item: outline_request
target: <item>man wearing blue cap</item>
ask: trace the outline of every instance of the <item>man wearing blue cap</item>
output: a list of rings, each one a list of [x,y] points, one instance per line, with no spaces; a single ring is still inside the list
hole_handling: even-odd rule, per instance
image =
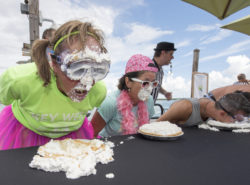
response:
[[[175,57],[173,55],[176,50],[176,48],[174,48],[174,43],[166,42],[160,42],[160,44],[159,42],[154,50],[155,50],[153,61],[158,68],[158,71],[156,76],[156,80],[160,81],[157,87],[153,89],[152,94],[154,101],[155,102],[158,96],[158,94],[159,92],[163,94],[168,100],[171,100],[172,98],[172,93],[165,90],[162,86],[162,81],[164,74],[162,67],[162,66],[171,64],[171,60]]]

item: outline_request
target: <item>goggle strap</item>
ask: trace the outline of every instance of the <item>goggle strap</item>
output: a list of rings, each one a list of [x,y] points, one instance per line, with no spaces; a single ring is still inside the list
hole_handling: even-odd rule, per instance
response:
[[[81,32],[79,31],[74,31],[76,32],[72,32],[66,35],[65,35],[58,40],[55,45],[53,49],[55,50],[53,51],[55,51],[58,45],[65,39],[73,35],[79,34]],[[98,39],[96,35],[90,32],[87,32],[88,35],[94,37],[97,41]]]
[[[66,35],[65,35],[58,40],[55,45],[53,49],[55,50],[53,51],[55,51],[58,45],[65,39],[73,35],[79,34],[81,32],[78,31],[74,31],[76,32],[72,32]]]

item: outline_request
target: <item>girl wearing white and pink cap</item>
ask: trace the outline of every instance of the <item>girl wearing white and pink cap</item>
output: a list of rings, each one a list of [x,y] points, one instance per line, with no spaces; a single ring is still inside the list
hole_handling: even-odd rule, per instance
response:
[[[120,78],[118,86],[118,90],[108,95],[102,104],[98,109],[94,115],[92,121],[91,120],[94,130],[94,135],[97,136],[106,137],[116,135],[135,134],[140,126],[144,124],[149,122],[150,118],[154,115],[154,104],[153,99],[151,95],[152,89],[158,85],[158,81],[155,80],[156,76],[156,73],[158,70],[153,61],[148,57],[144,56],[140,54],[136,54],[131,57],[128,61],[126,66],[125,73],[122,78]]]

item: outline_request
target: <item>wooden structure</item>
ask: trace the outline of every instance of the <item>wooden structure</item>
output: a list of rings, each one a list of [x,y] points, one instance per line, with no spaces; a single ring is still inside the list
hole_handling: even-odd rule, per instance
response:
[[[193,97],[193,94],[192,94],[194,86],[193,85],[193,74],[194,72],[198,72],[198,66],[199,58],[199,54],[200,50],[198,49],[194,49],[193,62],[192,71],[192,75],[191,80],[192,78],[191,85],[191,97]]]
[[[40,23],[39,12],[39,0],[25,0],[24,3],[25,4],[21,3],[21,13],[23,14],[27,14],[29,17],[29,27],[30,39],[30,44],[24,43],[23,44],[22,52],[23,56],[31,56],[31,49],[33,42],[37,39],[39,39],[39,27]],[[32,62],[32,59],[31,60]]]
[[[198,72],[198,68],[199,58],[199,54],[200,50],[199,49],[195,49],[194,52],[193,59],[193,63],[192,72]]]

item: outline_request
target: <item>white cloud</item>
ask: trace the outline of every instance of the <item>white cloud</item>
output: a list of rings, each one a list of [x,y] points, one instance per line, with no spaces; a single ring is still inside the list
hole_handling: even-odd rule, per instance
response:
[[[209,91],[214,89],[217,88],[224,86],[231,85],[233,81],[233,77],[225,76],[224,73],[225,72],[217,71],[214,70],[209,73]]]
[[[250,79],[249,73],[250,75],[250,58],[244,55],[239,55],[237,56],[232,56],[228,57],[226,61],[229,65],[229,67],[222,71],[217,71],[213,70],[213,71],[209,73],[209,89],[212,89],[224,86],[233,84],[233,82],[237,81],[237,75],[240,73],[245,73],[248,79],[249,77]]]
[[[167,74],[164,78],[162,83],[162,87],[166,90],[170,92],[172,92],[172,96],[173,98],[190,97],[191,95],[191,80],[184,79],[184,78],[180,76],[174,77],[173,75],[169,74]],[[161,95],[157,98],[159,98],[163,97],[163,95]]]
[[[174,33],[173,31],[169,30],[162,30],[158,28],[154,28],[149,26],[136,23],[133,23],[128,26],[131,28],[131,33],[126,36],[125,39],[126,43],[131,44],[138,44],[148,42],[153,40],[157,38],[165,35],[169,35]]]
[[[200,59],[200,62],[203,62],[214,59],[224,56],[226,56],[238,53],[239,52],[249,50],[250,46],[250,39],[246,40],[245,40],[241,42],[239,42],[230,46],[227,48],[226,48],[218,53],[213,55],[204,57]]]
[[[153,53],[153,49],[157,45],[153,41],[158,38],[165,35],[171,34],[173,33],[172,31],[164,30],[160,30],[159,28],[155,28],[148,26],[145,25],[132,23],[129,27],[131,32],[126,35],[123,37],[115,37],[113,36],[107,37],[107,46],[111,56],[112,63],[118,63],[116,62],[126,61],[134,54],[138,53],[143,54],[149,57],[152,57]],[[188,45],[188,40],[185,44],[184,42],[183,45]]]
[[[144,1],[146,0],[135,0],[131,1],[127,0],[118,0],[120,1],[114,0],[104,0],[106,1],[100,0],[76,0],[79,1],[81,3],[93,3],[91,4],[95,3],[97,5],[105,5],[114,7],[116,9],[121,9],[126,10],[132,7],[139,6],[147,6],[147,2]]]
[[[136,4],[134,5],[141,5],[141,6],[145,5],[145,1],[143,0],[133,0],[132,2]]]
[[[172,35],[174,31],[152,26],[146,25],[142,23],[125,23],[130,27],[129,32],[125,33],[125,36],[114,36],[115,19],[123,13],[129,14],[128,7],[138,6],[147,6],[147,1],[139,0],[130,2],[123,0],[118,2],[110,0],[108,5],[103,1],[100,0],[101,6],[90,0],[88,1],[76,0],[72,1],[68,0],[41,0],[40,3],[40,9],[43,13],[43,17],[53,19],[56,23],[61,24],[68,20],[77,19],[91,20],[104,31],[107,37],[106,41],[112,61],[112,67],[118,65],[117,69],[112,71],[105,80],[109,91],[117,89],[118,80],[122,75],[126,61],[134,54],[139,53],[152,57],[153,53],[153,49],[156,45],[156,40],[166,35]],[[21,55],[21,50],[23,42],[29,42],[29,27],[27,15],[22,15],[20,11],[20,4],[23,0],[18,1],[12,0],[1,2],[0,13],[0,40],[1,38],[0,47],[1,47],[0,54],[2,61],[0,64],[0,74],[8,67],[16,64],[16,61],[28,58]],[[243,55],[233,56],[238,53],[244,51],[249,51],[250,45],[250,39],[245,39],[244,41],[225,47],[225,49],[216,53],[211,56],[207,56],[200,59],[200,63],[210,60],[225,56],[231,56],[227,58],[228,68],[223,71],[218,71],[214,70],[209,73],[209,84],[210,89],[219,87],[233,83],[236,79],[237,74],[243,72],[250,75],[249,62],[249,58]],[[165,75],[163,82],[163,87],[173,92],[173,97],[190,97],[191,79],[186,79],[181,76],[177,76]],[[188,27],[188,31],[201,31],[207,34],[211,31],[218,32],[220,24],[213,25],[193,25]],[[229,32],[221,31],[216,35],[211,37],[210,34],[202,38],[203,44],[219,41],[229,36]],[[179,48],[191,45],[191,39],[187,39],[175,44]],[[44,23],[39,32],[41,32],[51,24]],[[192,51],[183,56],[187,57],[193,55]],[[127,4],[126,8],[119,6],[121,1],[123,5]],[[182,67],[189,64],[180,64]],[[113,2],[117,6],[112,6]]]
[[[191,42],[190,40],[185,40],[176,44],[176,48],[179,48],[188,46],[192,43]]]
[[[206,32],[217,29],[221,26],[220,24],[210,25],[205,25],[195,24],[193,25],[189,25],[186,30],[187,31],[197,31]]]
[[[145,0],[137,0],[129,1],[129,4],[127,0],[123,0],[124,3],[128,5],[134,6],[138,6],[136,5],[141,6],[145,6],[146,4]],[[113,0],[116,1],[118,0]]]
[[[148,43],[134,44],[130,44],[126,42],[124,38],[118,37],[108,37],[106,43],[107,41],[107,47],[109,52],[111,56],[112,64],[119,62],[126,61],[133,55],[139,53],[145,55],[149,57],[152,57],[153,49],[151,49],[155,47],[155,44]]]
[[[102,6],[98,5],[98,6],[90,2],[85,2],[77,3],[77,4],[69,0],[59,1],[61,0],[52,0],[54,1],[46,0],[42,0],[44,1],[40,1],[40,8],[42,11],[43,17],[53,19],[57,24],[61,24],[69,20],[76,19],[78,19],[86,21],[90,21],[100,28],[108,35],[112,34],[114,27],[114,23],[115,17],[119,15],[119,11],[109,6]],[[55,8],[50,8],[52,7],[57,7]]]
[[[201,45],[202,44],[208,44],[222,40],[227,37],[229,37],[232,33],[231,31],[225,30],[219,30],[219,31],[216,35],[206,38],[206,40],[202,41]]]
[[[2,1],[0,9],[0,25],[1,23],[0,32],[0,49],[0,55],[4,61],[0,65],[0,73],[10,66],[16,65],[16,62],[20,60],[28,60],[30,57],[23,57],[21,49],[24,42],[29,44],[29,24],[27,15],[21,14],[20,9],[20,3],[23,3],[23,0],[20,0],[19,3],[14,0],[8,1]],[[54,1],[47,0],[39,1],[40,10],[43,17],[54,20],[57,24],[61,24],[69,20],[76,19],[81,19],[93,21],[95,25],[99,27],[104,31],[107,36],[112,34],[114,27],[114,22],[115,18],[119,15],[119,11],[116,9],[114,9],[110,6],[96,6],[90,2],[82,2],[78,3],[68,0],[52,0]],[[40,35],[42,34],[43,30],[51,26],[51,23],[43,22],[43,26],[40,29]],[[136,2],[141,4],[144,2],[140,0]]]
[[[183,55],[183,57],[185,57],[192,56],[194,52],[192,51],[189,52]]]
[[[229,64],[229,67],[222,71],[218,71],[214,70],[210,72],[209,73],[209,91],[220,87],[230,85],[237,80],[237,75],[240,73],[245,73],[248,79],[250,79],[250,58],[244,55],[240,55],[236,56],[232,56],[228,57],[226,62]],[[187,79],[182,78],[184,77],[178,76],[174,77],[173,75],[168,74],[164,77],[162,85],[165,90],[172,92],[173,98],[190,97],[191,95],[191,80]],[[164,98],[161,94],[158,98]]]
[[[2,60],[0,64],[0,75],[8,66],[12,66],[15,65],[18,60],[27,60],[27,57],[23,57],[22,54],[21,47],[22,49],[23,42],[29,42],[28,27],[28,20],[26,16],[27,15],[22,15],[20,9],[20,4],[15,1],[3,1],[2,3],[1,1],[0,14],[0,25],[1,23],[0,32],[0,41],[1,39],[0,46],[1,50],[0,51],[0,56]]]
[[[229,66],[224,72],[225,75],[230,76],[234,76],[235,78],[234,80],[236,80],[236,77],[239,73],[245,73],[249,79],[250,77],[250,58],[244,55],[239,55],[237,56],[231,56],[227,58],[227,62],[229,65]]]
[[[132,54],[140,53],[152,57],[153,49],[155,47],[155,43],[149,43],[153,40],[165,35],[172,34],[174,31],[162,30],[159,28],[154,28],[146,25],[133,23],[124,23],[130,26],[130,32],[124,37],[113,37],[114,23],[117,16],[124,11],[123,7],[116,8],[109,5],[98,5],[91,1],[85,1],[55,0],[51,1],[47,0],[42,0],[39,5],[43,18],[52,19],[58,24],[61,24],[69,20],[76,19],[88,20],[92,21],[105,32],[106,38],[106,43],[113,63],[124,61],[127,61]],[[23,42],[29,43],[29,24],[27,15],[22,15],[20,12],[20,3],[13,0],[11,0],[6,3],[4,2],[0,8],[0,21],[1,25],[0,32],[0,37],[1,41],[0,46],[1,47],[0,56],[8,55],[12,55],[9,57],[5,57],[5,63],[1,63],[1,68],[0,72],[12,65],[15,65],[17,60],[28,60],[30,57],[23,57],[21,50]],[[126,7],[141,5],[139,6],[147,6],[143,0],[137,0]],[[42,27],[40,27],[40,35],[42,34],[43,30],[51,26],[51,22],[43,22]],[[127,3],[126,1],[121,3]]]
[[[103,81],[105,82],[107,89],[107,94],[111,93],[111,92],[116,90],[118,89],[117,87],[119,80],[122,76],[122,72],[120,73],[109,73],[105,79]]]

